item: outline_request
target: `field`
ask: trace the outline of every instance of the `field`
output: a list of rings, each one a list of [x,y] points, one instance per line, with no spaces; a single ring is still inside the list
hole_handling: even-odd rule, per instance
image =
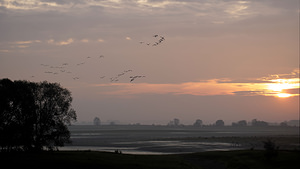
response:
[[[277,156],[270,159],[266,158],[264,150],[239,150],[237,151],[226,151],[218,152],[220,151],[203,152],[187,154],[155,155],[141,155],[121,154],[106,152],[82,151],[63,151],[53,152],[31,153],[14,153],[6,154],[4,153],[0,154],[0,161],[2,165],[11,168],[43,168],[47,169],[60,168],[70,168],[74,169],[79,168],[86,168],[115,169],[119,168],[122,169],[154,169],[170,168],[174,169],[178,168],[197,169],[226,169],[224,168],[232,169],[236,169],[240,168],[247,169],[253,168],[258,169],[272,169],[276,168],[281,169],[298,169],[300,165],[299,161],[300,153],[299,151],[279,151]]]

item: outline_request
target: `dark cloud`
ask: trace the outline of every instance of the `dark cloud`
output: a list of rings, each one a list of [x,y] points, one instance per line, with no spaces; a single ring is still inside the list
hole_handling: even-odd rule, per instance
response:
[[[68,0],[41,0],[39,1],[44,2],[53,3],[53,2],[60,5],[75,4],[84,4],[84,1],[80,0],[70,0],[72,1]]]
[[[221,79],[216,81],[218,83],[271,83],[269,82],[264,81],[266,80],[252,79],[234,79],[224,80]]]
[[[281,92],[283,93],[294,94],[300,94],[299,88],[295,88],[293,89],[285,89]]]
[[[251,96],[262,95],[265,93],[262,91],[237,91],[232,93],[236,94],[234,95],[243,96]]]

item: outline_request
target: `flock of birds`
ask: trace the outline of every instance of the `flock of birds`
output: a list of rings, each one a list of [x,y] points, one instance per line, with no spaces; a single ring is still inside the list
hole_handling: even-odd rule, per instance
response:
[[[63,63],[58,66],[54,66],[46,64],[42,64],[40,65],[44,67],[48,70],[44,71],[45,74],[49,74],[56,75],[65,73],[68,74],[73,74],[72,71],[69,70],[71,64],[67,63]],[[110,82],[118,82],[120,78],[121,77],[129,73],[134,71],[130,69],[127,70],[125,70],[118,74],[109,78]],[[133,82],[135,79],[140,78],[147,77],[145,76],[140,75],[136,75],[134,76],[130,76],[129,78],[130,82]],[[78,67],[85,65],[87,62],[88,64],[87,60],[86,61],[74,64],[72,64]],[[72,79],[74,80],[78,80],[81,78],[77,76],[72,76]],[[107,78],[105,77],[107,76],[101,76],[98,78],[103,79]],[[103,54],[98,57],[100,59],[104,58]],[[86,57],[86,59],[91,59],[93,57]],[[33,75],[32,77],[34,77]]]
[[[147,42],[141,41],[138,43],[143,44],[144,44],[148,46],[156,46],[160,45],[164,40],[165,42],[165,40],[164,36],[163,36],[157,34],[153,35],[154,38],[158,38],[157,39],[155,42]]]
[[[59,74],[66,74],[73,75],[73,73],[70,69],[72,65],[73,66],[79,67],[84,65],[88,63],[88,60],[93,58],[100,59],[104,59],[104,55],[100,55],[97,57],[91,57],[89,56],[85,58],[85,61],[74,64],[66,63],[62,63],[57,66],[55,66],[47,64],[39,64],[42,66],[46,69],[44,72],[46,74],[58,75]],[[114,76],[111,77],[103,76],[98,77],[101,79],[109,79],[111,83],[112,82],[117,82],[121,79],[120,78],[133,72],[132,68],[121,72]],[[145,44],[148,46],[156,46],[161,44],[166,39],[162,36],[157,34],[152,36],[157,39],[155,42],[150,43],[141,41],[140,44]],[[131,75],[133,76],[129,76],[129,81],[130,83],[136,80],[137,79],[144,78],[147,76],[141,75]],[[80,78],[81,77],[75,76],[71,76],[73,80],[79,80]],[[31,76],[32,78],[35,76]]]

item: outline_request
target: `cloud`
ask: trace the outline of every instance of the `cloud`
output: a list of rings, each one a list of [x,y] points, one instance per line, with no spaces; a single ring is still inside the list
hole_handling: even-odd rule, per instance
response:
[[[140,6],[144,7],[159,8],[166,8],[167,6],[176,5],[185,5],[186,3],[187,2],[173,1],[168,1],[170,0],[166,1],[167,0],[163,1],[165,0],[160,1],[146,0],[138,0],[137,3]]]
[[[129,37],[124,38],[127,40],[131,40],[131,38]]]
[[[29,41],[17,41],[12,43],[15,44],[20,45],[27,44],[38,43],[42,42],[39,40],[31,40]]]
[[[66,41],[61,41],[56,44],[60,45],[68,45],[74,42],[75,41],[71,38],[70,38]]]
[[[128,0],[124,1],[120,0],[83,0],[70,1],[60,0],[62,1],[54,0],[4,0],[0,5],[1,6],[9,10],[39,11],[56,11],[63,12],[76,11],[77,14],[79,10],[89,11],[87,10],[98,8],[106,12],[111,13],[111,12],[123,14],[133,13],[145,15],[151,15],[155,14],[159,15],[168,13],[173,14],[188,14],[191,16],[203,16],[211,18],[213,23],[220,24],[225,20],[232,20],[246,18],[250,16],[256,16],[260,13],[261,14],[271,11],[274,13],[281,11],[277,8],[273,8],[267,3],[263,1],[262,2],[242,1],[230,1],[226,2],[222,1],[200,1],[190,0],[192,1],[184,0],[180,1],[176,0]]]
[[[96,42],[100,42],[100,43],[104,42],[104,40],[100,38],[96,40],[98,41]]]
[[[86,43],[90,42],[89,41],[88,39],[82,39],[81,42]]]
[[[95,84],[91,86],[96,87],[115,87],[110,90],[103,90],[100,94],[107,95],[112,95],[117,96],[149,94],[162,94],[185,95],[195,95],[199,96],[220,95],[232,95],[253,96],[257,95],[270,96],[279,96],[280,94],[287,93],[297,96],[300,94],[296,92],[299,90],[299,79],[282,79],[279,81],[274,81],[277,79],[270,79],[263,81],[259,78],[256,80],[245,80],[237,81],[233,79],[212,79],[204,81],[192,82],[188,82],[176,84],[162,84],[140,83],[122,83],[100,84]]]
[[[95,85],[93,86],[104,87],[112,86],[116,87],[116,90],[106,91],[101,94],[112,95],[127,95],[150,94],[163,94],[186,95],[200,95],[204,96],[209,95],[233,95],[236,90],[240,90],[251,89],[251,86],[235,84],[225,83],[217,83],[217,79],[213,79],[206,82],[189,82],[177,84],[160,84],[138,83],[133,84],[129,83],[123,83],[103,84]]]
[[[26,45],[19,45],[16,47],[21,48],[28,48],[30,46]]]
[[[59,41],[57,42],[52,39],[49,39],[47,42],[50,44],[52,44],[60,46],[72,44],[74,41],[74,39],[72,38],[70,38],[64,41]]]
[[[294,88],[292,89],[285,89],[281,92],[283,93],[294,94],[298,94],[298,96],[300,92],[299,88]]]
[[[236,94],[234,95],[247,96],[253,96],[258,95],[262,95],[265,93],[262,91],[237,91],[232,93]]]
[[[10,51],[5,49],[0,49],[0,52],[7,53]]]
[[[299,73],[300,69],[294,69],[291,73],[283,74],[276,74],[270,75],[266,77],[264,77],[261,79],[267,80],[282,79],[288,79],[299,78]]]
[[[43,10],[49,8],[47,9],[61,7],[62,5],[55,2],[50,1],[36,0],[3,0],[3,2],[0,2],[0,6],[4,7],[11,10]]]
[[[9,45],[9,48],[27,48],[31,46],[36,43],[41,43],[41,41],[39,40],[29,40],[25,41],[18,41],[10,42],[6,43]],[[9,50],[2,50],[2,52],[9,52]]]

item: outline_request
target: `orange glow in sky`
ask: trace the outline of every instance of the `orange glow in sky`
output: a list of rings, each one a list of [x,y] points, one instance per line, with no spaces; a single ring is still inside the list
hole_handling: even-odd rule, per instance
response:
[[[284,98],[292,96],[291,94],[283,93],[279,93],[278,92],[277,97]]]
[[[198,118],[214,121],[220,119],[231,121],[254,118],[279,122],[299,118],[299,0],[262,0],[258,1],[244,0],[232,0],[228,1],[218,0],[181,0],[71,0],[67,1],[41,0],[0,0],[0,79],[23,80],[38,82],[45,81],[58,84],[70,90],[74,99],[72,104],[78,115],[78,121],[90,121],[97,116],[103,121],[110,120],[119,120],[127,124],[146,121],[147,124],[153,124],[158,118],[159,124],[164,124],[175,117],[188,120],[190,125]]]
[[[246,80],[236,81],[228,79],[212,79],[204,81],[196,82],[190,82],[175,84],[160,84],[138,83],[133,84],[129,83],[119,83],[103,84],[93,85],[98,87],[111,86],[118,86],[117,90],[110,91],[106,91],[100,94],[119,96],[129,96],[143,94],[163,94],[186,95],[208,96],[217,95],[232,95],[253,96],[257,95],[268,96],[272,96],[276,97],[285,98],[295,96],[299,96],[299,78],[280,78],[288,75],[271,75],[270,77],[264,78]],[[287,76],[289,76],[295,72],[298,72],[296,70]]]
[[[290,97],[292,96],[299,95],[299,93],[289,94],[291,93],[284,93],[283,90],[290,89],[295,89],[299,88],[299,79],[297,78],[294,78],[290,79],[279,79],[269,80],[274,83],[268,84],[268,89],[274,92],[275,94],[275,96],[282,98]]]

